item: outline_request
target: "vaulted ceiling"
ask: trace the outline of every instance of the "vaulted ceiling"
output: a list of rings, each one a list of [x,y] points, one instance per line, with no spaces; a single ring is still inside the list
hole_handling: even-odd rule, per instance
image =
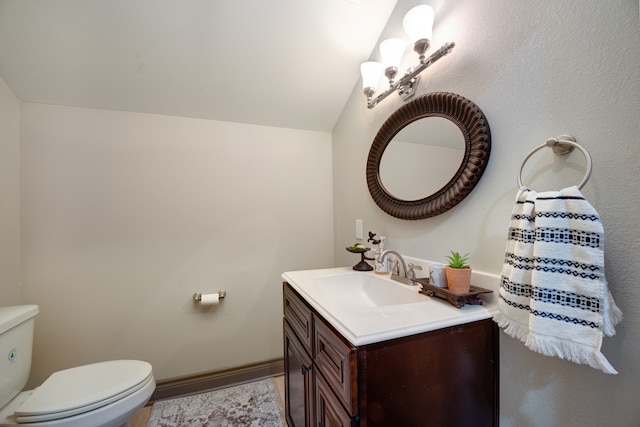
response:
[[[330,132],[359,78],[359,64],[370,56],[397,0],[26,0],[0,0],[0,75],[21,101],[200,118]]]

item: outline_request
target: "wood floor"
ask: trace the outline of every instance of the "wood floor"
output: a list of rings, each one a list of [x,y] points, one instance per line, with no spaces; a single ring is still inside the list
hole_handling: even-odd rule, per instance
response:
[[[146,427],[148,421],[151,413],[152,406],[146,406],[137,413],[130,421],[131,427]],[[284,418],[284,378],[283,376],[279,376],[274,378],[276,382],[277,389],[279,400],[279,404],[283,420]]]

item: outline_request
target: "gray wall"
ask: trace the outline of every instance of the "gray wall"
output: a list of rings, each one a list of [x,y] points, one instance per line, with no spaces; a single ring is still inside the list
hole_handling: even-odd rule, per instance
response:
[[[150,361],[159,380],[250,364],[282,357],[282,271],[332,266],[333,259],[332,241],[331,136],[325,133],[184,118],[24,103],[21,109],[22,261],[22,302],[40,304],[41,312],[36,321],[35,351],[30,385],[35,385],[53,371],[80,364],[118,358],[137,358]],[[193,292],[211,293],[226,289],[228,297],[217,306],[205,310],[193,304]]]
[[[637,216],[639,176],[636,172],[640,155],[640,30],[637,0],[538,2],[485,0],[479,1],[450,0],[432,2],[436,13],[433,46],[438,47],[447,40],[457,43],[453,52],[424,73],[420,92],[452,91],[475,101],[489,118],[494,143],[487,171],[473,193],[451,211],[434,218],[417,221],[400,221],[379,210],[368,193],[365,180],[365,164],[369,147],[381,124],[401,103],[395,94],[373,110],[367,110],[360,87],[356,87],[333,133],[335,234],[335,251],[338,265],[352,265],[355,259],[343,249],[355,241],[354,219],[364,219],[364,228],[388,236],[387,246],[413,256],[440,261],[452,249],[471,253],[474,269],[500,274],[505,247],[508,222],[517,188],[515,176],[526,154],[549,138],[566,132],[574,135],[593,157],[593,175],[582,192],[600,213],[606,232],[606,272],[610,287],[625,316],[614,337],[604,339],[603,352],[620,374],[614,377],[593,369],[533,353],[517,341],[501,333],[501,426],[636,426],[640,417],[640,344],[636,330],[640,320],[640,292],[635,265],[640,261],[640,233]],[[537,190],[553,190],[579,183],[584,171],[584,159],[576,152],[563,159],[544,149],[528,162],[523,182]],[[400,35],[399,21],[416,1],[399,0],[384,36]]]
[[[0,305],[10,305],[19,304],[21,299],[20,292],[20,157],[19,132],[19,101],[0,77]]]

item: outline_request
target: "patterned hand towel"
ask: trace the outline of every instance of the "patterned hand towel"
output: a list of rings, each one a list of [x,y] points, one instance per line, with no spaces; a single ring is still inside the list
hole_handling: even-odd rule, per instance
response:
[[[518,192],[511,220],[499,295],[499,312],[494,319],[510,335],[521,340],[533,351],[587,365],[611,374],[617,373],[600,351],[603,335],[615,335],[615,326],[622,318],[622,313],[617,307],[608,289],[604,273],[604,231],[597,212],[584,198],[576,186],[559,191],[538,193],[522,187]]]

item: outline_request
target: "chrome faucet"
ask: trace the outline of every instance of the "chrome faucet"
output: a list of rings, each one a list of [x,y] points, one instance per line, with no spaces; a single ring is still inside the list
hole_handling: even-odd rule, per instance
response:
[[[418,284],[414,281],[416,280],[416,275],[415,270],[422,270],[422,267],[419,265],[415,265],[412,263],[410,263],[406,266],[408,267],[407,276],[411,283],[413,285]]]
[[[408,268],[403,257],[399,253],[393,250],[386,250],[380,254],[378,258],[378,263],[383,263],[389,254],[393,255],[396,259],[396,264],[392,269],[391,279],[398,281],[404,284],[411,285],[416,285],[413,281],[415,278],[415,273],[414,268],[419,270],[422,268],[420,266],[416,266],[410,263]],[[402,267],[402,274],[400,274],[399,265],[403,266]]]

